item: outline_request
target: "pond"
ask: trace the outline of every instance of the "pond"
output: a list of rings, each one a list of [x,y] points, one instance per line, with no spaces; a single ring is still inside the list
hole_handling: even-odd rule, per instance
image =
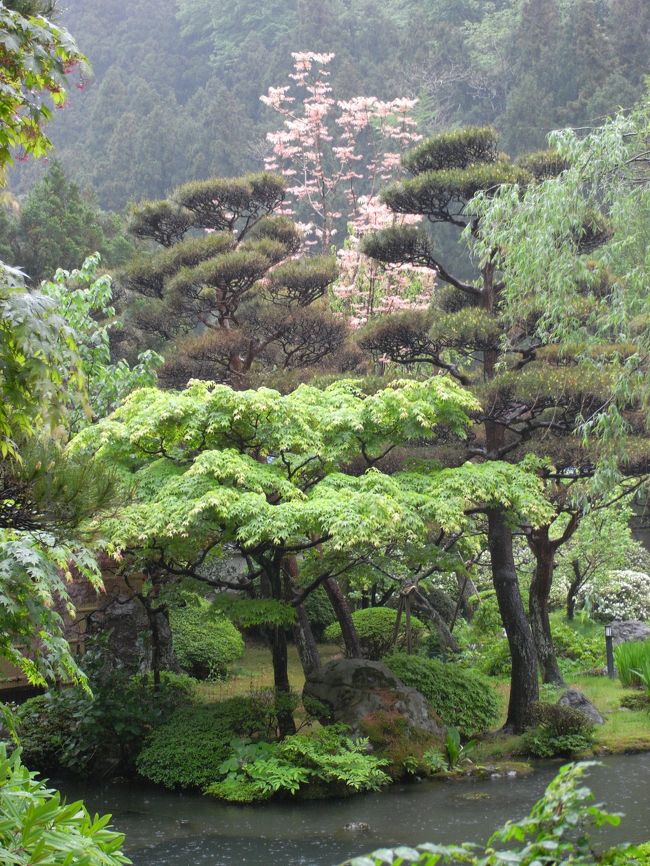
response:
[[[522,817],[542,792],[560,764],[544,764],[530,778],[451,782],[433,781],[394,786],[384,792],[335,801],[273,803],[262,806],[229,806],[195,794],[172,793],[137,784],[97,784],[54,780],[69,798],[83,798],[91,812],[111,812],[115,828],[127,834],[126,851],[137,866],[264,866],[277,863],[283,866],[333,866],[348,857],[399,843],[484,841],[491,832],[508,818]],[[621,828],[608,829],[602,843],[638,842],[650,839],[650,754],[607,757],[591,772],[589,786],[610,811],[626,813]],[[354,833],[342,828],[351,820],[369,823],[370,832]]]

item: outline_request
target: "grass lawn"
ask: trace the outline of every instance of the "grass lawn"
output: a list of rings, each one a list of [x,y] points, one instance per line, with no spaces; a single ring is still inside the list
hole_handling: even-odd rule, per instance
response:
[[[232,667],[232,675],[228,680],[222,681],[201,683],[198,688],[199,695],[207,702],[213,702],[240,695],[247,695],[254,691],[273,687],[273,669],[270,649],[262,644],[248,643],[242,658]],[[304,685],[304,675],[295,646],[291,644],[288,647],[288,670],[290,683],[293,690],[300,694]],[[340,653],[340,648],[335,645],[324,644],[319,646],[322,662],[327,661]]]
[[[577,676],[567,681],[567,687],[573,687],[582,691],[597,708],[605,720],[605,724],[596,727],[593,754],[603,754],[639,751],[650,751],[650,713],[645,710],[627,710],[620,707],[621,698],[632,691],[622,686],[618,679],[611,680],[602,676]],[[499,734],[485,738],[479,743],[473,757],[478,761],[511,757],[518,750],[520,738],[516,736]],[[495,685],[500,695],[502,703],[502,717],[505,721],[509,690],[507,680],[495,680]],[[556,702],[563,690],[544,687],[541,697],[545,701]]]

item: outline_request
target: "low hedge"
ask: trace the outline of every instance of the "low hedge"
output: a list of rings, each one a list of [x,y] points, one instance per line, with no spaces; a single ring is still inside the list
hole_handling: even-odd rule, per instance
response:
[[[384,659],[385,664],[408,686],[415,688],[422,693],[446,725],[456,727],[464,737],[485,731],[497,722],[499,717],[499,704],[496,692],[489,680],[478,672],[433,659],[399,653],[395,653]]]

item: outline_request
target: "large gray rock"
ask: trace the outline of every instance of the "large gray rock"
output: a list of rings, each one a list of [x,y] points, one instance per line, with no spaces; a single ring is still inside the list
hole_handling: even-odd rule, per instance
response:
[[[418,728],[438,736],[444,736],[444,727],[431,711],[423,695],[415,689],[408,687],[382,663],[363,659],[342,659],[331,661],[315,672],[307,679],[303,692],[303,697],[317,700],[329,710],[329,718],[324,720],[347,724],[357,736],[361,732],[360,725],[362,720],[379,712],[384,712],[401,715],[411,728]]]
[[[617,646],[623,643],[633,641],[643,641],[650,638],[650,627],[640,621],[614,621],[609,624],[612,630],[613,646]]]
[[[568,706],[581,712],[595,724],[603,724],[605,721],[597,709],[587,698],[583,693],[576,689],[570,688],[562,695],[558,701],[558,705]]]

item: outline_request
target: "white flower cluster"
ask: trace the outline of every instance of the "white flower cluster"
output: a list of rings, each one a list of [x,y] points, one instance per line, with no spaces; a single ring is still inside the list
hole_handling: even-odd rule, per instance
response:
[[[650,575],[644,572],[629,570],[618,570],[609,572],[606,579],[585,589],[584,596],[585,607],[591,610],[595,618],[607,622],[617,620],[640,620],[644,621],[650,619]]]

